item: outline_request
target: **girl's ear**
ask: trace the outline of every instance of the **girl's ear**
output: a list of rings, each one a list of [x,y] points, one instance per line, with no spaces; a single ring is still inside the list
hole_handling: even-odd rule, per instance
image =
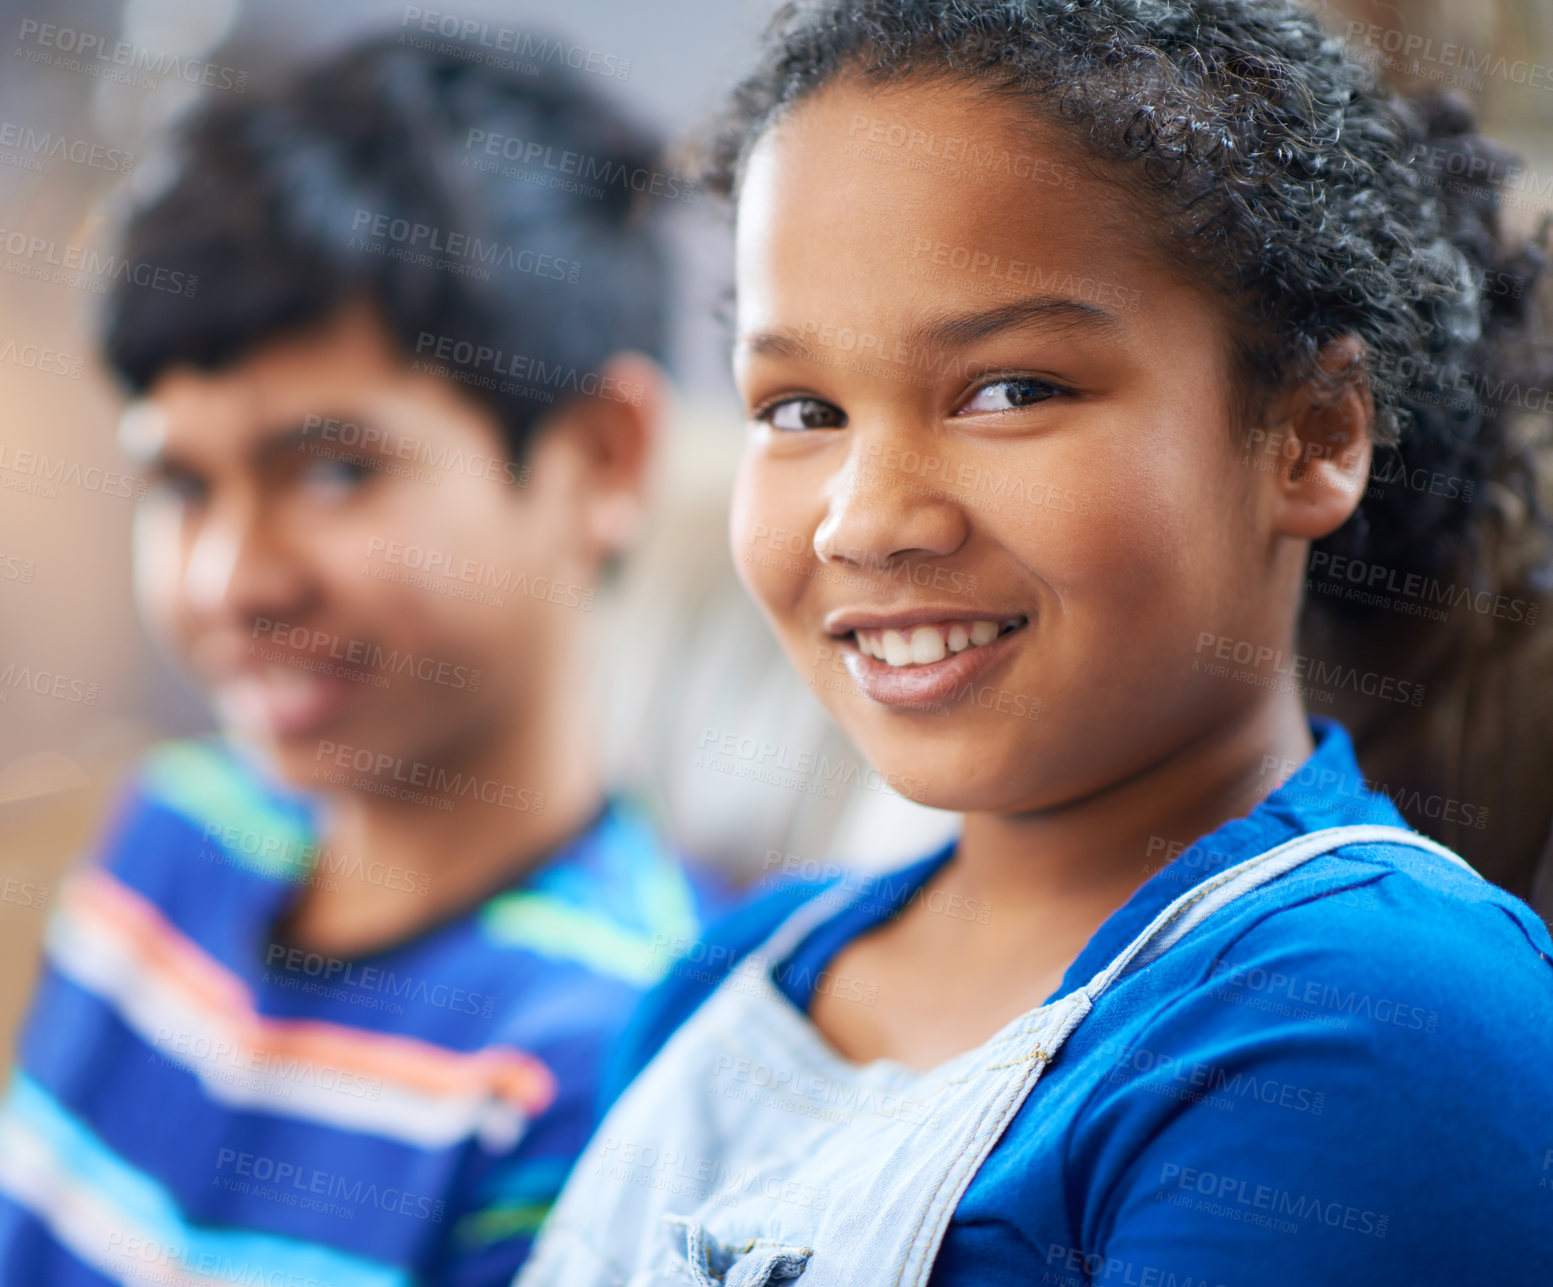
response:
[[[1357,508],[1367,484],[1372,453],[1371,430],[1375,407],[1363,369],[1364,346],[1356,336],[1344,335],[1328,342],[1319,353],[1317,371],[1275,403],[1275,428],[1268,433],[1269,442],[1277,444],[1276,469],[1271,472],[1273,530],[1290,537],[1317,541],[1339,528]]]

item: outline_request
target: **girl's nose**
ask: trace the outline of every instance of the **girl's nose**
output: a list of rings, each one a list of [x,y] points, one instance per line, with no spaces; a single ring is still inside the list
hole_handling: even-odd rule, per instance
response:
[[[944,558],[956,552],[968,537],[968,517],[957,499],[932,483],[917,469],[906,469],[906,462],[920,463],[934,457],[914,450],[887,450],[885,438],[865,432],[856,433],[844,464],[826,485],[827,512],[815,531],[814,549],[821,562],[836,562],[861,569],[884,568],[904,558]]]

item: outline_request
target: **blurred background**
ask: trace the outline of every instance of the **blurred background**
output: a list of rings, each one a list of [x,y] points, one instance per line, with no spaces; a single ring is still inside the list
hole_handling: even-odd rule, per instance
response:
[[[0,886],[11,892],[0,903],[0,1057],[6,1057],[31,985],[49,898],[62,870],[88,847],[127,765],[151,742],[212,727],[198,696],[145,639],[132,606],[128,539],[133,506],[113,437],[122,402],[92,351],[94,293],[22,276],[8,252],[0,262],[0,663],[65,677],[49,696],[15,685],[0,691]],[[791,671],[737,583],[726,544],[726,496],[742,436],[719,315],[728,298],[728,226],[716,202],[675,204],[674,236],[685,272],[673,367],[678,387],[653,528],[604,610],[629,626],[633,647],[612,649],[614,672],[600,677],[612,723],[605,739],[613,774],[687,851],[755,875],[777,854],[878,866],[920,854],[951,832],[953,819],[883,792],[842,786],[832,795],[801,793],[695,768],[695,747],[708,727],[806,750],[853,757],[810,692]],[[38,59],[37,23],[209,62],[249,85],[369,32],[398,29],[418,7],[377,0],[29,0],[0,4],[0,245],[15,234],[107,250],[115,201],[168,122],[208,89],[154,72],[113,81],[66,57]],[[1357,35],[1386,78],[1404,86],[1452,87],[1475,102],[1485,129],[1521,152],[1533,177],[1506,217],[1529,231],[1553,204],[1553,0],[1325,0],[1323,17],[1335,31]],[[749,60],[771,0],[675,0],[664,6],[613,0],[457,0],[459,17],[547,33],[630,60],[630,73],[611,88],[658,132],[682,139],[705,119]],[[49,483],[28,470],[26,451],[66,462],[66,474]],[[69,140],[64,150],[39,150],[25,141],[42,135]]]

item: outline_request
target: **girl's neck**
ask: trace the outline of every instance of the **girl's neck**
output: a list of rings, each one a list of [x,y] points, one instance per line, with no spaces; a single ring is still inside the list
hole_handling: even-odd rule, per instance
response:
[[[1309,726],[1297,695],[1281,694],[1210,727],[1146,769],[1085,798],[1053,810],[1027,813],[967,813],[954,859],[942,875],[957,891],[1016,914],[1021,909],[1052,911],[1065,906],[1115,909],[1166,860],[1229,820],[1249,814],[1278,783],[1263,767],[1273,756],[1279,762],[1302,762],[1314,748]]]

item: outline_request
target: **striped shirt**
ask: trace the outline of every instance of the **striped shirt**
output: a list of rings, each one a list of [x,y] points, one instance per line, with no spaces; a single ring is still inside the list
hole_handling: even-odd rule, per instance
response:
[[[147,757],[117,810],[101,855],[67,880],[47,931],[43,972],[0,1118],[0,1283],[45,1287],[110,1283],[261,1284],[265,1287],[466,1287],[509,1282],[598,1115],[598,1079],[608,1045],[698,918],[699,891],[623,802],[612,799],[590,827],[478,906],[371,955],[337,959],[288,944],[272,928],[308,883],[352,878],[423,893],[431,876],[336,853],[319,841],[315,807],[267,783],[231,749],[214,740],[166,744]]]

